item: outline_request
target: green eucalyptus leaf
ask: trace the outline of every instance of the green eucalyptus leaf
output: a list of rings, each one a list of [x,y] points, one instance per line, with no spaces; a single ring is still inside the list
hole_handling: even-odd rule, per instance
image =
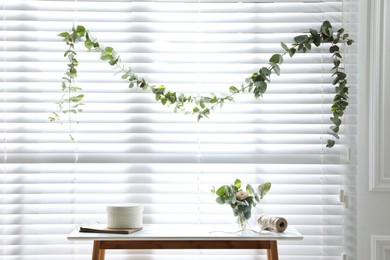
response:
[[[246,188],[246,192],[250,195],[256,194],[256,193],[253,188],[250,184],[247,184]]]
[[[334,147],[335,143],[335,141],[333,140],[329,140],[331,139],[327,140],[327,145],[326,146],[327,148],[331,148]]]
[[[336,126],[340,126],[341,124],[341,119],[337,117],[331,117],[330,119]]]
[[[329,52],[331,53],[338,52],[339,51],[339,47],[337,45],[333,45],[329,48]]]
[[[88,49],[90,49],[94,46],[93,45],[92,41],[88,40],[84,42],[84,46]]]
[[[250,211],[250,207],[253,205],[254,201],[254,197],[253,196],[249,196],[244,200],[246,201],[248,206],[250,206],[246,209],[248,210],[249,209]]]
[[[274,54],[269,60],[270,63],[281,64],[283,63],[283,59],[282,55],[278,54]]]
[[[81,101],[84,97],[84,95],[82,94],[75,96],[69,98],[69,100],[73,102],[77,102]]]
[[[148,88],[148,83],[145,81],[143,79],[139,85],[139,87],[143,90],[149,89]]]
[[[314,29],[309,29],[310,33],[313,37],[317,35],[318,35],[318,31]]]
[[[179,99],[178,97],[179,102],[182,102],[183,103],[187,101],[187,97],[183,94],[180,94]]]
[[[218,98],[216,96],[212,96],[211,100],[210,98],[210,103],[214,104],[218,102]]]
[[[348,92],[348,87],[346,87],[346,83],[347,82],[344,81],[340,82],[338,87],[335,88],[336,92],[339,94],[347,94]]]
[[[216,200],[217,203],[220,204],[225,204],[225,202],[224,198],[220,197],[217,197]]]
[[[202,112],[202,113],[205,117],[209,117],[208,116],[210,113],[210,109],[209,108],[205,108]]]
[[[230,203],[233,204],[237,203],[237,199],[236,196],[232,196],[231,199]]]
[[[176,92],[168,92],[166,95],[167,99],[169,100],[171,104],[174,104],[175,103],[177,99],[176,94]]]
[[[332,55],[339,58],[342,58],[342,55],[339,53],[337,52]]]
[[[109,55],[110,56],[113,52],[114,49],[111,47],[106,47],[104,50],[105,55]]]
[[[86,31],[85,27],[81,25],[78,25],[76,31],[79,36],[84,36]]]
[[[267,183],[264,183],[258,186],[258,190],[260,195],[260,199],[262,199],[264,195],[268,193],[269,192],[271,188],[271,183],[269,182],[265,182]]]
[[[338,95],[344,100],[348,100],[349,98],[347,94],[346,93],[342,93]]]
[[[119,57],[115,59],[111,59],[109,62],[110,65],[112,66],[117,64],[119,60]]]
[[[254,83],[255,87],[255,91],[257,91],[261,94],[265,93],[265,92],[267,88],[267,83],[263,81],[258,81]]]
[[[329,129],[334,133],[338,133],[339,131],[339,126],[330,126]]]
[[[320,35],[318,34],[314,35],[313,36],[313,44],[317,47],[319,47],[321,45],[322,41],[322,39]]]
[[[297,49],[294,48],[290,49],[289,54],[290,57],[293,57],[296,52],[296,50]]]
[[[74,43],[77,43],[80,38],[77,33],[74,33],[69,36],[71,37],[67,39],[70,40]]]
[[[111,55],[107,55],[103,54],[104,55],[101,55],[100,59],[104,61],[111,60],[112,55],[111,57]]]
[[[285,43],[281,42],[281,45],[283,49],[287,52],[289,52],[289,49]]]
[[[75,54],[77,53],[72,50],[68,50],[64,53],[64,57],[65,57],[71,54],[71,55],[75,56],[73,55],[77,55]]]
[[[343,113],[337,101],[335,102],[334,103],[331,108],[331,112],[332,111],[334,116],[336,117],[340,117],[343,116]]]
[[[345,79],[347,75],[343,72],[339,70],[338,69],[335,73],[340,79],[344,80]]]
[[[69,32],[63,32],[57,35],[64,38],[66,38],[70,35]]]
[[[229,89],[231,93],[239,93],[239,90],[234,86],[230,86]]]
[[[301,35],[294,37],[294,41],[297,43],[303,43],[308,41],[309,37],[306,35]]]
[[[73,67],[71,68],[69,69],[71,70],[69,70],[71,74],[76,75],[77,74],[77,70]]]
[[[337,84],[340,80],[339,76],[338,78],[337,76],[333,81],[332,83],[333,85]]]
[[[268,193],[270,191],[271,187],[271,183],[270,182],[266,182],[264,183],[259,186],[262,191],[266,193]]]
[[[165,87],[166,86],[163,85],[159,86],[160,87],[154,89],[153,91],[156,95],[157,94],[163,95],[165,92]]]
[[[71,88],[70,86],[70,90],[75,92],[76,91],[82,90],[80,87],[76,86],[72,86]]]
[[[321,27],[321,31],[323,34],[327,36],[331,36],[332,34],[332,27],[329,21],[324,21]]]
[[[272,74],[272,71],[269,69],[265,67],[263,67],[259,70],[260,76],[261,76],[265,79]]]
[[[274,67],[274,70],[277,75],[280,76],[280,66],[276,64]]]
[[[236,179],[234,183],[234,186],[238,189],[240,189],[242,184],[240,179]]]

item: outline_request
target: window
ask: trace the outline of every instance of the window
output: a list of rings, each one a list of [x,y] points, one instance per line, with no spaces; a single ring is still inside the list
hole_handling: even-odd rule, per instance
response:
[[[131,89],[105,64],[98,61],[98,54],[79,48],[80,71],[77,81],[86,93],[84,112],[78,115],[79,123],[70,128],[77,141],[71,142],[69,138],[69,123],[50,123],[48,119],[60,96],[60,81],[67,63],[63,56],[66,46],[56,34],[71,29],[73,22],[86,26],[99,41],[114,47],[134,70],[151,82],[179,92],[192,93],[227,92],[230,85],[239,86],[246,78],[266,64],[272,54],[281,52],[280,41],[289,43],[293,37],[312,28],[318,28],[323,20],[329,19],[335,27],[343,26],[356,37],[356,3],[352,1],[331,0],[327,1],[238,1],[228,0],[170,1],[85,0],[67,1],[14,0],[2,2],[2,106],[1,243],[1,254],[6,259],[90,259],[91,244],[71,244],[65,237],[76,225],[98,221],[105,223],[105,204],[121,202],[137,202],[145,205],[144,223],[231,223],[233,219],[230,208],[216,204],[209,190],[214,186],[231,183],[237,178],[253,185],[268,181],[273,183],[271,191],[255,209],[253,222],[260,213],[283,216],[305,236],[303,241],[284,244],[278,248],[282,259],[339,259],[342,253],[353,255],[354,236],[355,134],[355,70],[356,62],[355,47],[348,48],[346,55],[351,93],[351,107],[346,115],[341,144],[330,150],[325,148],[329,123],[332,88],[329,70],[332,66],[326,47],[285,59],[280,77],[274,77],[264,97],[255,101],[252,95],[240,95],[236,101],[212,112],[210,118],[197,122],[195,117],[175,113],[155,102],[152,95],[136,89]],[[257,251],[167,251],[161,252],[137,251],[138,259],[215,259],[256,258]],[[339,188],[345,190],[349,200],[349,208],[344,208],[338,197]],[[125,253],[111,253],[115,259],[126,259]]]

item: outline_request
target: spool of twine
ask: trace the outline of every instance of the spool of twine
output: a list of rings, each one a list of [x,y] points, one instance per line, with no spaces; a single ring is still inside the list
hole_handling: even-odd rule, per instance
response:
[[[258,224],[262,230],[267,230],[277,232],[284,232],[286,229],[288,225],[288,223],[286,219],[281,217],[273,216],[262,215],[257,219]]]

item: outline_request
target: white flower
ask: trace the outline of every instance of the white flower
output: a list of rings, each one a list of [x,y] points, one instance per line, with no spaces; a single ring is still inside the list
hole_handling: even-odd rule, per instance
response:
[[[237,200],[241,201],[246,199],[248,196],[248,194],[244,191],[241,190],[237,192],[236,195]]]

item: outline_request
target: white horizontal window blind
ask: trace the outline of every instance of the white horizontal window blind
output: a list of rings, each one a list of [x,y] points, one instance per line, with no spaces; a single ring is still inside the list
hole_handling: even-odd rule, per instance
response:
[[[116,49],[124,62],[152,84],[165,85],[169,90],[197,95],[209,93],[228,93],[231,85],[239,87],[247,77],[266,65],[272,54],[284,52],[279,42],[291,43],[293,38],[313,28],[318,29],[324,20],[329,20],[335,28],[345,27],[356,40],[356,1],[326,0],[322,1],[310,0],[239,1],[227,0],[157,0],[153,1],[91,0],[2,0],[1,72],[2,137],[0,259],[90,259],[91,243],[70,243],[65,237],[79,224],[106,221],[105,204],[131,202],[145,204],[144,223],[234,223],[233,215],[228,205],[218,205],[210,192],[213,186],[233,183],[236,178],[253,185],[272,181],[272,190],[253,211],[252,226],[259,214],[270,214],[284,217],[305,236],[303,241],[279,244],[280,260],[317,259],[337,260],[346,252],[353,260],[354,232],[355,139],[356,85],[356,48],[354,44],[344,52],[350,86],[350,106],[344,120],[340,142],[332,149],[325,148],[334,88],[331,83],[332,60],[326,46],[284,60],[279,77],[273,75],[266,94],[256,101],[251,94],[239,95],[234,103],[226,103],[223,108],[211,112],[210,118],[197,121],[195,116],[174,113],[172,107],[164,107],[155,101],[152,94],[135,88],[131,89],[106,63],[100,62],[98,53],[85,50],[81,43],[77,48],[79,64],[77,83],[85,92],[83,112],[77,115],[78,124],[48,122],[61,96],[61,81],[67,62],[63,55],[67,47],[56,34],[72,29],[73,24],[83,25],[101,42]],[[135,251],[133,258],[124,251],[106,253],[110,259],[265,259],[265,253],[253,250],[221,251],[143,251]],[[340,203],[338,191],[344,189],[349,199],[347,209]],[[69,139],[70,130],[75,138],[74,143]]]

